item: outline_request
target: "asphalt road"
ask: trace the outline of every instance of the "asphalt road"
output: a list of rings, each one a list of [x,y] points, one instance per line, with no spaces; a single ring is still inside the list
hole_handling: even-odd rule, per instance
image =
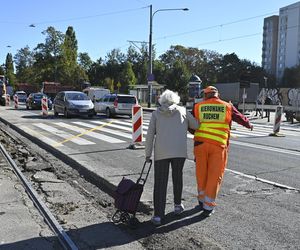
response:
[[[174,222],[170,220],[164,227],[164,232],[175,232],[180,228],[185,228],[187,235],[204,235],[221,246],[227,249],[299,249],[300,243],[299,233],[300,227],[298,221],[300,209],[300,203],[299,192],[288,188],[280,188],[269,183],[274,182],[281,185],[299,189],[300,167],[299,163],[300,155],[299,147],[300,143],[300,125],[296,124],[292,127],[282,125],[282,132],[286,137],[271,137],[272,125],[258,121],[253,121],[255,127],[253,132],[245,130],[238,126],[234,126],[227,170],[225,174],[224,182],[218,200],[218,206],[215,213],[211,218],[203,220],[197,213],[195,209],[196,201],[196,189],[194,167],[192,152],[192,140],[189,138],[189,158],[186,162],[184,170],[184,201],[187,211],[179,221]],[[109,120],[102,116],[97,116],[91,120],[82,118],[66,119],[62,117],[53,120],[51,115],[46,119],[39,116],[40,111],[16,110],[1,108],[1,117],[39,141],[71,158],[77,164],[87,169],[91,175],[97,176],[97,180],[110,187],[117,185],[123,176],[127,176],[133,179],[137,178],[144,160],[144,151],[127,149],[131,142],[130,136],[130,125],[131,119],[120,117]],[[152,196],[153,178],[151,173],[141,200],[146,204],[152,206]],[[171,185],[169,184],[167,213],[172,211],[173,207]],[[122,141],[109,142],[110,138],[97,139],[91,132],[96,132]],[[145,128],[150,117],[150,113],[144,114]],[[263,178],[263,182],[255,180],[252,176]],[[178,234],[179,238],[185,236]],[[89,128],[90,132],[84,132]]]

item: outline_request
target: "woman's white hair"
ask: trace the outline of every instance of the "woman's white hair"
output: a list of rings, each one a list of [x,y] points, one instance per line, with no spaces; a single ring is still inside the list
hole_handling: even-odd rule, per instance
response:
[[[158,100],[161,105],[166,104],[172,105],[173,104],[178,104],[180,101],[180,97],[179,97],[177,92],[174,92],[168,89],[167,89],[160,95],[159,100]]]

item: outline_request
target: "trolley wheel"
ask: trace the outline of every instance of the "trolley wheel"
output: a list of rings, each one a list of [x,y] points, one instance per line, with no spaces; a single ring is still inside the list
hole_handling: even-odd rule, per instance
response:
[[[120,217],[120,221],[123,223],[127,223],[130,219],[130,215],[126,212],[122,212]]]
[[[121,221],[121,217],[122,213],[120,210],[117,210],[112,217],[112,221],[115,223],[117,223]]]
[[[128,226],[132,229],[137,229],[137,228],[140,223],[138,219],[134,216],[130,218],[128,222]]]

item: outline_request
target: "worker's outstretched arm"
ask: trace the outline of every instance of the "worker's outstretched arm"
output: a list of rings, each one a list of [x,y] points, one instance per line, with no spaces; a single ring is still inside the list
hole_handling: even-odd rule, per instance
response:
[[[245,116],[241,113],[233,106],[232,107],[232,120],[243,126],[248,128],[252,130],[253,130],[253,126],[247,117]]]

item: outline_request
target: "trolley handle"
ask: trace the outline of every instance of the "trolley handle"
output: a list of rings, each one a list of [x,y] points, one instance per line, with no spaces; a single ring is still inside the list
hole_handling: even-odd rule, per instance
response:
[[[149,162],[145,161],[141,172],[139,177],[136,183],[139,184],[142,180],[142,185],[145,185],[146,182],[151,169],[152,164],[152,160],[150,158]],[[149,164],[147,171],[145,171],[145,169],[148,162]],[[146,174],[144,178],[143,177],[144,172]]]

